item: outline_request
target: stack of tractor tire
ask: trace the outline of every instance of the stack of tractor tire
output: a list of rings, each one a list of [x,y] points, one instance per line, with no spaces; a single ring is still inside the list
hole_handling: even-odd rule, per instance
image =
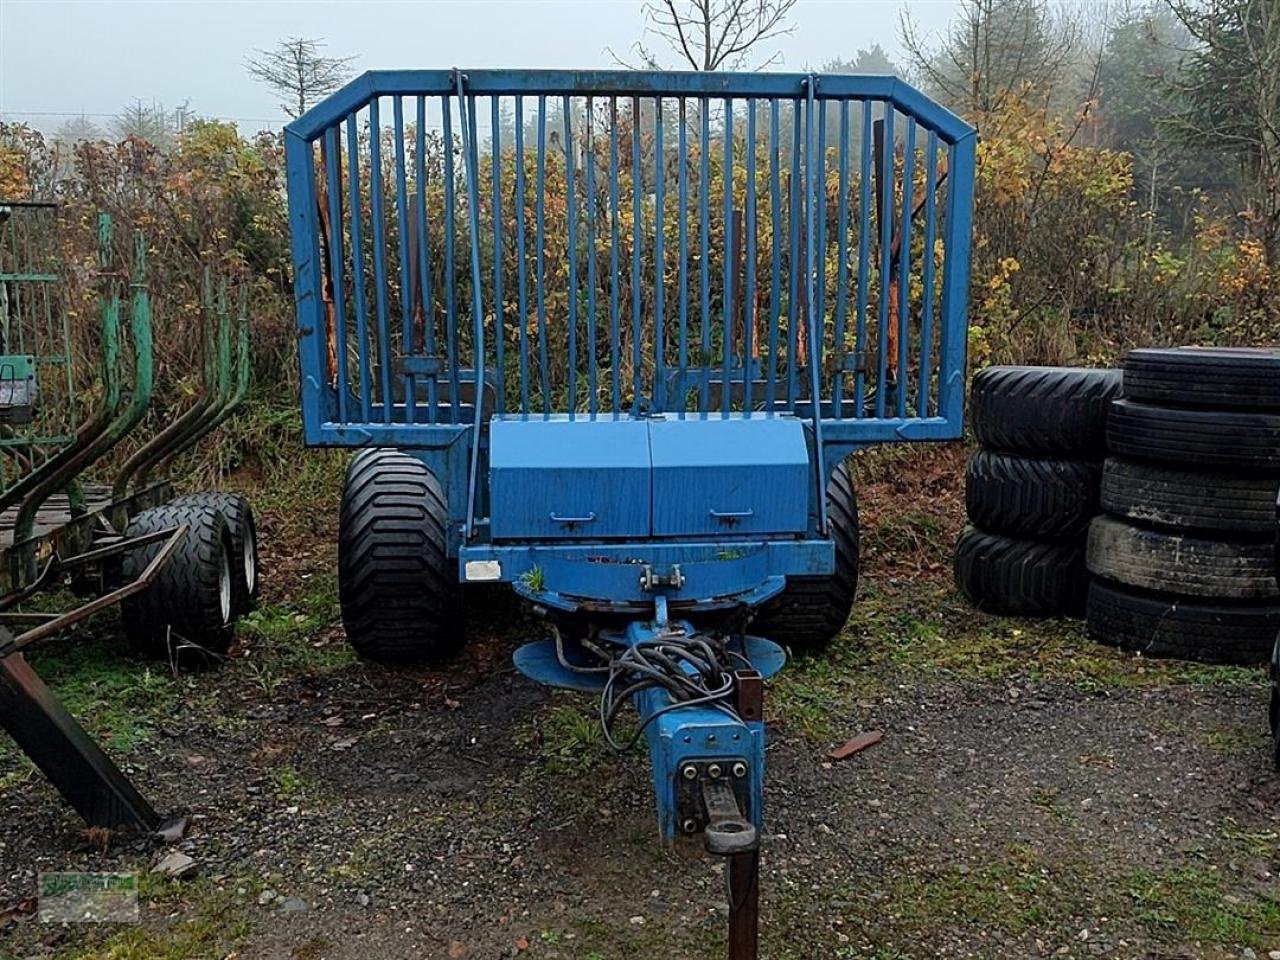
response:
[[[1121,374],[1119,370],[995,365],[975,375],[970,394],[971,427],[981,448],[970,458],[966,473],[966,508],[969,521],[957,543],[954,567],[958,586],[979,609],[1009,616],[1077,616],[1083,613],[1088,586],[1085,558],[1085,537],[1098,508],[1108,409],[1121,392]]]
[[[1086,561],[1093,577],[1087,604],[1088,628],[1097,641],[1150,655],[1219,663],[1264,663],[1270,655],[1280,626],[1280,588],[1277,584],[1276,496],[1280,478],[1280,349],[1175,348],[1135,350],[1128,355],[1124,369],[1125,398],[1114,402],[1108,423],[1109,456],[1103,468],[1100,503],[1104,512],[1090,527]]]

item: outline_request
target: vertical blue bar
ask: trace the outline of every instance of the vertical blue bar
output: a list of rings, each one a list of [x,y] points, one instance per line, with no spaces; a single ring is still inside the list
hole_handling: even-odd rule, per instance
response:
[[[518,309],[520,360],[520,392],[521,414],[526,418],[529,412],[529,369],[528,336],[527,274],[525,231],[526,210],[525,205],[525,157],[523,131],[523,96],[515,96],[514,101],[516,184],[516,225],[517,247]]]
[[[490,99],[491,107],[491,164],[493,239],[494,243],[493,263],[494,286],[493,290],[495,358],[494,381],[496,414],[505,414],[506,397],[505,390],[505,351],[506,321],[503,282],[504,253],[503,242],[501,190],[501,177],[502,155],[500,129],[499,97],[493,95]]]
[[[813,311],[809,320],[811,341],[817,345],[817,351],[810,356],[810,368],[817,372],[819,383],[825,371],[822,352],[825,346],[826,316],[826,261],[827,239],[826,166],[826,132],[827,106],[825,102],[820,105],[815,104],[813,109],[817,111],[817,147],[813,157],[814,170],[810,196],[813,208],[814,227],[816,235],[812,241],[813,258],[809,263],[810,276],[814,278]]]
[[[789,266],[790,275],[788,305],[787,386],[787,408],[794,414],[797,400],[797,378],[799,358],[799,331],[798,327],[799,301],[803,294],[800,288],[800,222],[802,214],[801,201],[801,133],[803,125],[800,100],[793,100],[793,127],[792,160],[790,174],[789,247],[790,251]]]
[[[745,210],[746,249],[745,256],[745,279],[743,320],[744,324],[743,361],[744,400],[743,409],[745,416],[750,418],[753,409],[752,390],[755,371],[753,360],[753,328],[755,311],[756,283],[755,273],[756,263],[756,124],[756,100],[750,97],[746,102],[748,125],[745,144],[746,152],[746,180],[747,188]]]
[[[380,373],[380,397],[383,409],[383,423],[392,422],[393,401],[389,342],[390,336],[386,294],[386,252],[379,112],[379,100],[375,97],[369,103],[371,204],[372,220],[372,251],[374,273],[378,358]]]
[[[353,264],[352,277],[356,316],[357,362],[359,373],[359,391],[362,421],[368,423],[372,418],[371,387],[371,370],[368,337],[368,321],[364,264],[362,210],[359,176],[359,149],[358,116],[353,113],[347,119],[348,161],[348,207],[351,213],[352,258]]]
[[[464,75],[459,71],[455,71],[457,93],[460,111],[465,110],[461,129],[468,208],[471,272],[475,393],[466,518],[464,530],[464,540],[473,536],[479,472],[479,458],[483,408],[486,354],[480,256],[479,179],[478,167],[479,160],[475,96],[466,96],[464,105]]]
[[[348,422],[348,397],[349,389],[347,364],[345,286],[343,272],[344,263],[340,160],[341,147],[339,129],[336,124],[325,132],[326,183],[328,196],[330,271],[333,287],[335,326],[336,382],[338,421],[344,423]]]
[[[686,416],[688,386],[685,382],[688,370],[688,288],[687,284],[688,246],[687,212],[688,194],[688,160],[686,118],[686,99],[682,97],[679,101],[678,172],[678,195],[679,203],[678,224],[679,238],[678,242],[679,322],[678,362],[679,368],[679,413],[681,420]]]
[[[296,266],[293,278],[300,352],[302,404],[305,434],[308,442],[317,442],[329,413],[326,395],[326,378],[325,308],[322,292],[320,229],[316,209],[316,181],[314,148],[312,143],[286,129],[285,144],[292,259]]]
[[[939,412],[958,438],[962,425],[965,382],[964,368],[967,333],[967,303],[969,282],[976,144],[976,133],[969,133],[951,147],[948,169],[942,296],[939,389]]]
[[[657,96],[654,101],[655,133],[654,137],[655,163],[655,242],[654,250],[655,272],[654,341],[655,368],[653,389],[655,409],[666,412],[665,358],[665,257],[664,217],[665,195],[664,175],[665,157],[663,133],[662,98]]]
[[[412,312],[410,272],[409,228],[407,192],[407,176],[404,137],[403,98],[397,95],[393,100],[393,121],[395,138],[397,223],[400,266],[400,282],[399,295],[402,310],[401,355],[411,354],[413,350]],[[412,375],[404,374],[402,379],[405,407],[405,423],[414,423],[416,399]]]
[[[926,146],[927,156],[925,186],[925,233],[923,249],[922,277],[921,337],[917,410],[917,416],[930,417],[931,376],[933,341],[934,275],[935,269],[937,161],[938,141],[936,133],[930,130]]]
[[[709,269],[709,198],[710,188],[709,157],[710,149],[709,100],[703,96],[700,100],[701,120],[701,157],[699,205],[700,213],[701,348],[700,368],[701,376],[699,412],[704,418],[709,411],[710,396],[711,336]]]
[[[872,172],[871,155],[873,135],[871,101],[862,101],[862,135],[859,192],[859,223],[858,246],[859,250],[856,328],[854,349],[855,359],[854,418],[861,418],[865,413],[867,319],[869,292],[870,251],[872,239],[871,215],[872,207]]]
[[[771,243],[772,248],[768,353],[769,357],[766,384],[766,409],[770,414],[774,412],[777,400],[777,374],[782,281],[781,276],[781,257],[783,246],[781,235],[782,214],[780,181],[781,173],[780,103],[777,98],[770,98],[770,138],[769,143],[770,165]]]
[[[834,347],[834,371],[832,395],[832,416],[836,419],[843,418],[842,405],[843,376],[846,354],[846,325],[848,292],[847,245],[848,219],[848,189],[849,167],[848,161],[849,129],[848,101],[843,99],[840,103],[840,138],[838,166],[837,270],[836,315],[833,343]]]
[[[545,281],[544,264],[545,234],[544,211],[546,143],[546,96],[541,94],[538,98],[536,223],[535,271],[537,286],[537,299],[540,377],[543,402],[544,420],[550,417],[552,403],[549,376],[549,366],[545,298]]]
[[[610,299],[610,357],[611,363],[612,413],[615,418],[621,415],[620,352],[619,257],[620,244],[619,157],[617,100],[615,96],[610,102],[610,212],[611,234],[610,267],[611,278]]]
[[[578,293],[577,271],[578,265],[575,163],[571,117],[572,105],[570,96],[565,95],[562,102],[566,175],[568,284],[568,335],[567,339],[568,359],[568,395],[567,406],[570,421],[575,419],[578,404],[577,389],[577,327]]]
[[[910,257],[912,218],[914,203],[914,179],[916,124],[914,119],[908,119],[904,156],[901,225],[899,235],[897,275],[899,295],[898,300],[898,362],[897,417],[906,418],[909,375]]]
[[[641,114],[639,97],[632,97],[632,139],[633,237],[631,270],[632,280],[632,344],[633,390],[632,415],[639,413],[642,396],[642,333],[641,260],[642,198],[643,172],[641,162]]]
[[[450,423],[458,423],[459,393],[455,259],[456,207],[451,102],[449,96],[442,96],[442,118],[444,145],[444,233],[445,255],[444,275],[446,319],[446,363],[449,373]]]
[[[597,355],[597,263],[596,224],[598,208],[594,172],[594,144],[592,138],[594,127],[594,101],[592,97],[586,97],[586,191],[587,197],[586,206],[588,293],[587,340],[588,370],[588,411],[592,419],[596,418],[598,411]]]
[[[814,115],[816,108],[816,94],[817,78],[810,73],[806,79],[806,153],[805,170],[806,186],[813,200],[806,211],[807,254],[806,285],[810,347],[809,351],[810,385],[814,442],[814,467],[818,521],[817,528],[819,534],[825,536],[827,531],[827,516],[826,499],[827,477],[825,467],[822,425],[820,371],[822,364],[822,331],[823,319],[815,303],[813,279],[815,212],[818,196],[825,198],[825,182],[814,182]],[[825,169],[825,160],[819,163],[819,169]]]
[[[894,185],[894,106],[886,100],[883,105],[883,133],[881,163],[883,181],[880,190],[879,271],[878,344],[877,352],[878,366],[875,409],[877,418],[885,418],[888,387],[888,338],[889,324],[894,321],[889,314],[889,292],[892,276],[892,244]]]
[[[734,323],[733,308],[733,275],[736,268],[733,253],[733,100],[725,97],[724,104],[725,113],[723,186],[724,192],[723,236],[723,308],[721,410],[722,418],[729,418],[731,404],[731,379]]]
[[[426,96],[418,96],[417,104],[415,171],[418,250],[418,265],[422,316],[423,320],[423,350],[429,356],[435,356],[436,352],[434,311],[430,280],[426,192],[425,156],[426,150]],[[435,423],[438,417],[437,402],[437,375],[427,377],[428,422]]]

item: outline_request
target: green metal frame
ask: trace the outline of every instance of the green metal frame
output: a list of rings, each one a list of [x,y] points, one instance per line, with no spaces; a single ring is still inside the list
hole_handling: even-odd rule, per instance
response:
[[[232,368],[232,327],[226,282],[204,281],[204,315],[214,321],[203,328],[202,391],[196,404],[134,452],[108,485],[82,485],[80,478],[138,428],[152,401],[154,382],[153,332],[144,237],[135,233],[129,281],[129,329],[121,331],[123,277],[114,271],[114,239],[110,217],[99,217],[100,396],[89,418],[80,424],[67,311],[58,309],[60,277],[53,265],[57,244],[48,260],[39,263],[35,250],[52,234],[26,235],[14,224],[5,225],[14,206],[35,207],[57,226],[53,204],[0,204],[0,379],[34,376],[35,383],[7,423],[0,422],[0,537],[0,636],[0,722],[91,826],[156,829],[160,818],[24,661],[22,648],[62,631],[131,594],[146,589],[186,533],[185,526],[130,539],[124,532],[131,517],[174,496],[168,472],[173,460],[230,417],[247,395],[250,373],[249,329],[243,296],[239,303],[235,372]],[[89,586],[93,597],[73,609],[60,612],[22,610],[24,600],[67,582]],[[166,542],[139,578],[121,584],[118,564],[123,554],[159,537]],[[66,376],[49,393],[55,403],[46,405],[40,374],[62,368]],[[121,371],[126,333],[134,371],[129,383]]]
[[[36,576],[36,545],[32,536],[37,512],[51,494],[71,484],[82,471],[103,457],[132,431],[146,413],[151,400],[154,375],[151,314],[147,284],[144,241],[140,234],[135,237],[133,276],[131,281],[130,328],[133,351],[135,378],[129,403],[120,411],[121,385],[119,373],[119,285],[113,284],[104,324],[104,375],[107,385],[107,401],[95,421],[92,435],[70,445],[46,464],[46,469],[24,478],[24,482],[35,479],[22,501],[14,526],[14,542],[10,552],[10,564],[21,564],[21,576],[13,579],[27,579]],[[108,221],[104,227],[106,243],[110,243],[110,227]]]
[[[149,486],[154,472],[167,477],[173,459],[189,449],[228,419],[239,407],[247,394],[250,376],[249,327],[243,295],[239,304],[236,375],[233,388],[231,361],[231,320],[225,281],[219,283],[216,297],[206,274],[205,297],[206,312],[217,317],[216,331],[207,331],[204,346],[204,385],[200,396],[188,410],[132,454],[119,471],[113,485],[113,499],[123,503],[131,484],[136,489]]]

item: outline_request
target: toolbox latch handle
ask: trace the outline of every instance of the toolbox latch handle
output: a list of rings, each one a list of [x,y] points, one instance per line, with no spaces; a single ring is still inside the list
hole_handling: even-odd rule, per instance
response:
[[[588,523],[596,520],[596,512],[591,512],[584,516],[562,516],[552,511],[549,515],[552,522],[570,525]]]

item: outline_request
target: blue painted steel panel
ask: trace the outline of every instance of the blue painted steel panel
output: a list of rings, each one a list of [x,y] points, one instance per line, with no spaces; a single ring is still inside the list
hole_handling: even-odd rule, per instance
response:
[[[466,470],[450,482],[466,484],[460,513],[450,513],[468,544],[490,537],[486,457],[490,416],[628,419],[660,414],[701,420],[789,416],[810,421],[809,490],[791,506],[818,504],[805,530],[821,535],[824,479],[838,452],[876,441],[954,439],[962,428],[970,241],[976,134],[972,128],[898,79],[865,75],[456,70],[366,72],[287,127],[286,146],[305,437],[309,444],[440,448],[457,440],[454,425],[466,427]],[[544,261],[546,249],[569,251],[566,270]],[[650,536],[690,525],[667,526],[665,508]],[[568,211],[560,220],[550,216],[544,197]],[[498,120],[514,116],[514,137]],[[775,526],[756,518],[749,530]]]
[[[758,603],[767,599],[786,576],[824,576],[834,571],[834,546],[829,539],[786,539],[762,541],[728,540],[687,542],[653,541],[622,543],[504,543],[463,546],[459,553],[459,570],[462,580],[487,580],[517,584],[529,599],[541,600],[524,589],[536,585],[535,592],[584,601],[589,608],[639,608],[641,613],[652,612],[655,593],[645,589],[641,578],[646,565],[658,574],[669,575],[679,566],[681,585],[661,590],[672,610]],[[469,577],[470,570],[483,571],[484,577]]]
[[[765,727],[762,721],[744,722],[712,707],[693,706],[658,714],[672,703],[670,695],[659,687],[640,691],[633,699],[642,719],[659,714],[645,729],[649,745],[659,829],[662,839],[671,843],[680,833],[677,776],[687,762],[710,761],[730,762],[740,759],[746,763],[749,779],[747,809],[741,812],[760,830],[763,826],[763,784],[765,764]]]
[[[655,419],[649,425],[653,478],[653,535],[658,536],[801,533],[807,528],[810,467],[803,423],[791,418]]]
[[[509,419],[494,419],[490,425],[490,535],[495,539],[587,539],[649,536],[649,509],[651,490],[648,428],[644,421],[626,420]]]

